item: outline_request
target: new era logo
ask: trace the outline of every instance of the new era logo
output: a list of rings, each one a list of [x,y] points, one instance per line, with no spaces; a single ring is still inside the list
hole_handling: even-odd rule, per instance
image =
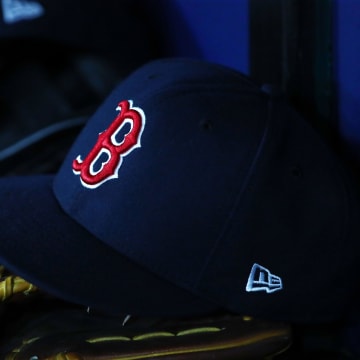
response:
[[[4,22],[7,24],[12,24],[22,20],[30,20],[42,16],[44,12],[44,7],[39,3],[34,1],[18,0],[2,0],[2,9]]]
[[[251,292],[266,291],[267,293],[271,293],[282,289],[283,287],[281,278],[273,274],[266,268],[255,263],[252,268],[249,276],[246,288],[246,292]]]

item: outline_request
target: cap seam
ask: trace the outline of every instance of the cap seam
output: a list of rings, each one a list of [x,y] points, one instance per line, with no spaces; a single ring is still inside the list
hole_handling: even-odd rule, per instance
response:
[[[259,161],[264,148],[266,142],[268,138],[269,128],[270,121],[269,120],[272,110],[272,101],[269,99],[267,106],[268,110],[268,114],[265,128],[261,139],[259,143],[258,149],[254,158],[251,165],[245,180],[236,197],[232,209],[229,214],[224,224],[223,229],[220,233],[217,240],[215,245],[212,250],[208,256],[208,259],[202,269],[197,279],[193,283],[193,288],[197,289],[209,264],[213,258],[214,254],[218,248],[221,241],[225,236],[229,228],[229,226],[234,217],[239,204],[242,197],[246,188],[247,187],[256,167],[256,165]]]

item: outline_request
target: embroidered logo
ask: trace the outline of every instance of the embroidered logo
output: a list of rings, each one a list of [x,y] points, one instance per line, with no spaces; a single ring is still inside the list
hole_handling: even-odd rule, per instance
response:
[[[272,293],[276,291],[281,290],[283,287],[281,278],[273,274],[266,268],[255,263],[252,268],[250,273],[246,287],[246,291],[249,292],[266,291],[266,293]]]
[[[140,140],[145,124],[145,115],[142,109],[132,106],[132,100],[124,100],[119,103],[116,109],[119,113],[107,129],[98,135],[98,140],[84,160],[82,160],[80,155],[73,161],[72,166],[74,174],[80,175],[80,179],[83,186],[92,189],[96,188],[107,181],[118,177],[118,171],[123,161],[123,158],[136,148],[141,146]],[[126,130],[129,126],[129,131],[125,134],[121,136],[120,132]]]
[[[7,24],[12,24],[24,20],[31,20],[39,17],[43,15],[45,11],[43,7],[40,3],[34,1],[18,0],[2,0],[2,9],[4,22]]]

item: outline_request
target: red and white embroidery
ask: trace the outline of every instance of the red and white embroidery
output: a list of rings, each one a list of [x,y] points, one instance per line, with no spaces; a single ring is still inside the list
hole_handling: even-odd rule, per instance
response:
[[[124,100],[119,103],[116,109],[119,113],[114,120],[106,130],[99,134],[97,142],[83,161],[79,154],[72,164],[73,172],[80,177],[81,183],[86,187],[92,189],[96,188],[108,180],[118,177],[118,171],[123,161],[123,157],[127,155],[136,148],[141,146],[140,140],[145,124],[145,115],[142,109],[136,107],[132,107],[132,100]],[[131,128],[124,136],[121,142],[118,142],[116,138],[119,133],[126,125]],[[95,166],[105,154],[107,161],[102,162],[99,169],[95,171]]]

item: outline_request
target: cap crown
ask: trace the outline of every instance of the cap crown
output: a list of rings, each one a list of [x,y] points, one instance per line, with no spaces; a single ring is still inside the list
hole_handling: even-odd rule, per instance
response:
[[[144,66],[119,85],[89,122],[70,151],[55,181],[54,190],[60,204],[67,213],[101,241],[158,275],[182,287],[216,302],[234,311],[252,312],[255,306],[259,314],[265,314],[268,308],[294,318],[295,307],[302,306],[311,315],[317,304],[313,297],[320,299],[326,296],[328,303],[323,308],[324,314],[336,305],[343,287],[351,288],[351,279],[344,280],[343,275],[353,267],[353,254],[347,250],[353,241],[347,233],[353,210],[348,194],[346,175],[334,155],[311,127],[280,100],[273,99],[245,76],[224,67],[193,60],[160,60]],[[253,264],[270,268],[282,281],[282,290],[270,293],[245,291]],[[333,282],[342,285],[334,289]],[[96,186],[89,184],[95,178]],[[107,259],[98,259],[105,265]],[[339,263],[339,253],[344,261]],[[82,165],[86,171],[81,175]]]

